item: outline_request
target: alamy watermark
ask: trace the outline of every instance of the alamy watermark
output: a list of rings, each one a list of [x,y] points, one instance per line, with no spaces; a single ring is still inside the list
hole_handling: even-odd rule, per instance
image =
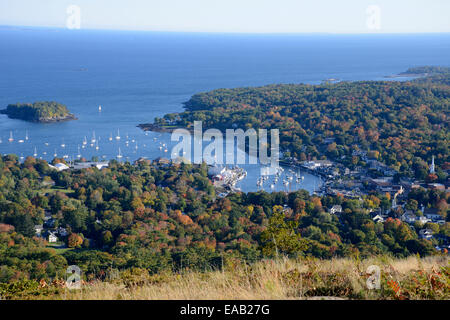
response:
[[[70,290],[77,290],[81,289],[81,269],[76,265],[72,265],[67,268],[66,273],[70,275],[66,278],[66,288]]]
[[[376,31],[381,29],[381,10],[380,6],[376,5],[371,5],[366,8],[366,16],[367,14],[366,25],[369,30],[371,30]]]
[[[370,290],[376,289],[380,289],[381,285],[381,271],[379,266],[375,265],[371,265],[367,268],[366,273],[370,275],[366,281],[367,288]]]
[[[279,166],[279,158],[280,154],[279,149],[279,129],[270,129],[270,157],[268,150],[269,143],[268,138],[268,129],[262,129],[256,130],[252,128],[246,130],[240,129],[226,129],[225,134],[225,141],[222,131],[215,129],[208,129],[203,134],[203,125],[201,121],[194,121],[193,138],[191,131],[184,129],[178,129],[174,130],[171,137],[171,141],[180,141],[172,148],[171,155],[172,160],[182,162],[199,164],[203,162],[220,165],[222,164],[233,165],[246,163],[246,148],[248,151],[248,164],[257,164],[258,160],[261,165],[268,166],[261,173],[265,175],[274,174]],[[203,142],[209,143],[204,147]]]
[[[72,5],[74,4],[67,6],[66,12],[67,16],[66,23],[66,27],[69,29],[80,29],[81,27],[81,8],[77,5]]]

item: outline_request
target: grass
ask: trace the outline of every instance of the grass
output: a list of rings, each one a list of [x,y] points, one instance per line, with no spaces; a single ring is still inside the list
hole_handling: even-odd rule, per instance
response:
[[[73,190],[69,188],[57,187],[54,186],[50,188],[41,189],[40,191],[42,194],[51,193],[61,192],[64,193],[69,194],[74,192]]]
[[[64,242],[57,242],[55,243],[50,243],[45,247],[50,248],[51,248],[55,250],[57,254],[62,254],[68,251],[73,250],[73,248],[69,248],[64,246],[65,245]]]
[[[284,258],[262,261],[248,266],[238,262],[233,265],[225,266],[224,270],[201,272],[185,270],[181,273],[167,273],[152,275],[141,269],[128,270],[121,273],[118,278],[108,281],[95,281],[84,285],[82,290],[72,290],[62,289],[59,294],[53,294],[44,298],[49,299],[98,299],[105,300],[128,299],[134,300],[165,299],[196,299],[253,299],[257,300],[276,299],[393,299],[401,300],[410,299],[450,299],[450,271],[447,256],[420,258],[413,256],[405,259],[395,259],[388,257],[377,257],[360,261],[347,258],[327,260],[311,259],[296,260]],[[366,271],[370,265],[378,266],[381,272],[380,289],[368,289],[366,282],[369,276]]]

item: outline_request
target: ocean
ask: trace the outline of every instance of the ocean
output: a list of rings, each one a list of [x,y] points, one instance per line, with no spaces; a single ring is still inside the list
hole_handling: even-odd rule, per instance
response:
[[[317,84],[328,78],[335,78],[346,81],[367,80],[387,80],[385,76],[396,74],[410,67],[425,65],[450,65],[450,34],[368,35],[342,35],[320,34],[294,35],[166,33],[156,32],[73,30],[40,28],[0,27],[0,110],[12,103],[50,100],[66,104],[79,120],[59,123],[41,124],[9,119],[6,115],[0,115],[0,154],[16,153],[20,158],[35,154],[40,158],[51,160],[55,156],[76,159],[78,155],[88,159],[96,155],[100,160],[116,158],[120,149],[124,161],[133,161],[140,157],[151,159],[170,156],[170,149],[175,143],[170,141],[170,134],[150,132],[146,134],[136,126],[140,123],[147,123],[167,113],[183,111],[183,105],[193,94],[215,89],[283,83],[304,83]],[[249,175],[237,185],[244,191],[256,191],[260,170],[259,165],[244,165]],[[322,179],[301,171],[305,178],[301,183],[290,186],[290,190],[302,188],[312,192],[320,186]],[[265,190],[286,190],[280,181],[274,188],[264,185]],[[92,147],[90,142],[95,133],[97,142]],[[11,133],[14,141],[8,142]],[[83,147],[85,136],[88,143]],[[118,135],[122,136],[120,140],[114,139]]]

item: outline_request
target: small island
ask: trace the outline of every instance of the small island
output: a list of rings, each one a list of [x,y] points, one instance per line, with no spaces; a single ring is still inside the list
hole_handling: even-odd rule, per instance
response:
[[[6,109],[0,111],[0,113],[8,115],[9,118],[15,119],[19,119],[32,122],[47,123],[64,121],[73,120],[77,120],[74,114],[70,113],[68,109],[65,105],[56,102],[50,101],[52,102],[43,101],[45,102],[25,103],[9,104]]]

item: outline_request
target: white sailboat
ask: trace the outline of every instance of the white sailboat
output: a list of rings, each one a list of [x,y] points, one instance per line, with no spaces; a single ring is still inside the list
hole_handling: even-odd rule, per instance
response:
[[[93,136],[91,140],[92,143],[95,143],[96,142],[95,131],[93,131]]]
[[[62,142],[61,147],[64,148],[65,148],[66,144],[65,146],[64,139],[62,139]]]
[[[54,155],[52,156],[57,157],[57,153],[55,148],[54,153]]]
[[[98,150],[99,150],[98,140],[97,140],[95,149]]]
[[[29,139],[28,132],[29,131],[26,131],[25,140],[28,140]]]
[[[78,151],[77,158],[81,158],[80,150],[80,146],[78,144]]]
[[[34,152],[33,156],[36,157],[37,155],[37,150],[35,146],[34,148]]]
[[[121,154],[121,150],[119,146],[119,150],[118,153],[117,158],[119,158],[119,159],[123,157]]]
[[[113,139],[112,134],[111,132],[109,139],[109,141],[112,141]]]
[[[8,141],[11,142],[14,140],[13,137],[12,131],[10,131],[10,139],[9,137]]]
[[[98,110],[100,113],[102,110],[102,109],[101,105],[99,105]]]
[[[116,140],[120,140],[120,133],[118,128],[117,134],[116,138],[115,136]]]
[[[87,144],[87,141],[86,136],[85,136],[82,144],[85,145]]]

